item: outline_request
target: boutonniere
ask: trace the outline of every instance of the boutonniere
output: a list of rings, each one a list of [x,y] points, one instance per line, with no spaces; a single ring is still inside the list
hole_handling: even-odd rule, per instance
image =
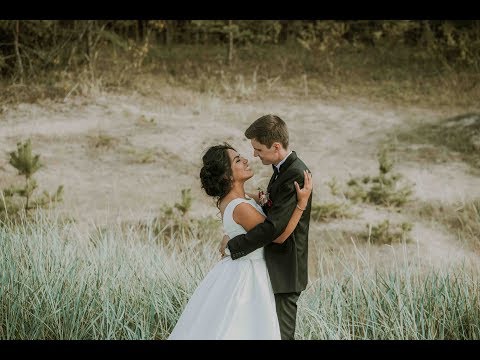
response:
[[[260,188],[258,188],[259,192],[258,195],[260,204],[262,207],[265,206],[269,208],[272,206],[272,201],[269,196],[269,193],[265,191]]]

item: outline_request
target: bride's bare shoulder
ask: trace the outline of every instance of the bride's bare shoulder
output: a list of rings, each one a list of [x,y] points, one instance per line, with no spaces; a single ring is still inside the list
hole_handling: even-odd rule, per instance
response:
[[[228,205],[233,199],[229,197],[225,197],[219,204],[219,209],[221,213],[222,217],[223,215],[225,210]]]

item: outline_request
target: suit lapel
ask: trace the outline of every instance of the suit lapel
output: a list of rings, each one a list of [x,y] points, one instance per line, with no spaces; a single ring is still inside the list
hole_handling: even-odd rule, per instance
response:
[[[272,185],[275,179],[275,173],[273,173],[268,185],[267,190],[267,192],[270,192]]]
[[[292,152],[281,166],[280,171],[280,175],[285,172],[285,171],[297,158],[296,152],[294,151],[292,151]]]
[[[292,151],[292,152],[281,166],[280,168],[280,172],[277,178],[277,181],[286,170],[297,158],[295,151]],[[275,173],[273,173],[268,185],[267,190],[270,194],[274,182],[276,181],[275,177]]]

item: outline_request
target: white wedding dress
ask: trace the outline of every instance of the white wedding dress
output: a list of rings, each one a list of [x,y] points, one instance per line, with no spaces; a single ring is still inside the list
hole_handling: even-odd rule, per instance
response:
[[[252,339],[280,339],[280,333],[273,292],[264,256],[264,251],[263,247],[233,261],[230,256],[223,258],[213,267],[195,290],[168,339],[172,340],[191,339]],[[223,229],[230,238],[246,233],[245,229],[233,220],[233,212],[235,207],[242,202],[248,202],[264,215],[262,208],[252,199],[249,200],[238,198],[231,201],[225,209],[223,217]]]

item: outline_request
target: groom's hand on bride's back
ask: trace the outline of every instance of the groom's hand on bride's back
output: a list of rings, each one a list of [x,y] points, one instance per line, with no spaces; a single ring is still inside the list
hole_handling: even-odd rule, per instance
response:
[[[230,239],[228,235],[224,234],[224,236],[222,240],[219,249],[220,254],[221,252],[221,257],[224,258],[222,257],[228,256],[225,252],[226,247],[228,242]]]

